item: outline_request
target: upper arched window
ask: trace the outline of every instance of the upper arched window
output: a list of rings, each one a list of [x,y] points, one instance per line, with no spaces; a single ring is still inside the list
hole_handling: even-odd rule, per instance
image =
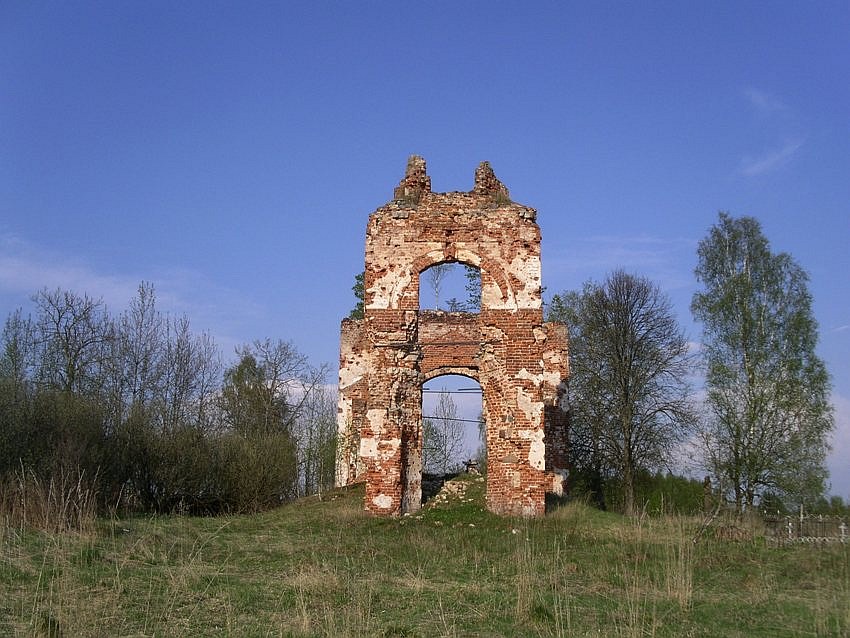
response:
[[[442,310],[452,312],[462,312],[479,313],[481,303],[481,281],[479,268],[464,263],[454,262],[443,262],[427,268],[420,273],[419,288],[419,310]]]

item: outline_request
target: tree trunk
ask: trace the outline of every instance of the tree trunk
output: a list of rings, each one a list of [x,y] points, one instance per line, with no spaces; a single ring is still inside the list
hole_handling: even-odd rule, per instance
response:
[[[626,451],[623,475],[624,507],[624,512],[626,516],[632,516],[635,514],[634,491],[634,478],[630,452]]]

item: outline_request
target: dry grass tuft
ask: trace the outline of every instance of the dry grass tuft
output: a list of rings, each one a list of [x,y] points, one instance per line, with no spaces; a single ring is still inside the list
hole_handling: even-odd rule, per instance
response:
[[[41,480],[33,471],[21,468],[0,487],[0,517],[4,528],[33,529],[50,533],[73,532],[93,532],[97,512],[96,494],[90,487],[84,471],[66,471],[48,481]],[[90,483],[96,483],[96,477]]]

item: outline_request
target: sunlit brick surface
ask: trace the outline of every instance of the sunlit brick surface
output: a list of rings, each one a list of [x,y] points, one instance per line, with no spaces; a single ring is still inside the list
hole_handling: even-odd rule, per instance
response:
[[[412,156],[392,201],[370,215],[366,234],[364,319],[342,321],[340,355],[338,484],[366,481],[365,509],[377,514],[394,515],[418,510],[421,502],[422,382],[443,374],[464,374],[482,386],[487,438],[487,506],[496,513],[531,516],[543,514],[546,492],[560,492],[566,472],[567,416],[562,403],[568,371],[566,326],[542,322],[540,236],[534,209],[512,202],[506,189],[485,161],[477,168],[472,192],[433,193],[423,158]],[[461,262],[481,269],[481,313],[419,311],[419,275],[430,267],[443,262]]]

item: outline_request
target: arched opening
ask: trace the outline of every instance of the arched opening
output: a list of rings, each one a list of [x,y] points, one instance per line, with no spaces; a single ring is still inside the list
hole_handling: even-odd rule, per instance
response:
[[[437,494],[446,481],[465,473],[486,475],[486,431],[482,389],[477,380],[470,376],[449,373],[431,377],[422,384],[422,503],[426,502]]]
[[[455,261],[445,261],[431,266],[420,273],[419,278],[419,311],[438,310],[453,312],[459,312],[478,313],[481,305],[481,280],[479,267]]]

